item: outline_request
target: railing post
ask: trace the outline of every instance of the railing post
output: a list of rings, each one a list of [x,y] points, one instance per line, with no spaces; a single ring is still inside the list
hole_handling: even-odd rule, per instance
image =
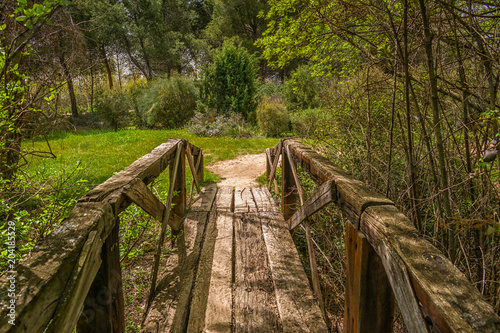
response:
[[[119,218],[117,217],[113,228],[103,245],[101,254],[102,262],[101,266],[91,287],[84,303],[84,309],[78,322],[77,333],[90,332],[106,332],[121,333],[125,332],[124,299],[123,295],[121,270],[120,263],[119,236]]]
[[[283,143],[282,148],[282,184],[281,203],[282,211],[285,221],[289,219],[294,213],[297,209],[297,186],[294,179],[290,163],[287,154],[285,147]]]
[[[198,165],[198,160],[201,159],[199,163],[199,166],[197,170],[197,174],[198,182],[200,183],[204,182],[204,159],[202,151],[202,149],[199,149],[197,153],[198,154],[193,154],[194,159],[195,161],[195,165]]]
[[[178,164],[178,168],[176,174],[176,178],[174,186],[174,192],[175,194],[172,198],[172,203],[173,205],[171,218],[173,219],[172,228],[172,235],[178,235],[180,231],[180,227],[186,210],[186,182],[185,173],[186,169],[185,156],[185,144],[178,146],[181,151],[180,160]],[[175,162],[173,159],[170,165],[170,170],[172,171],[175,166]],[[171,185],[173,180],[172,177],[174,172],[170,172],[170,183]]]
[[[352,224],[347,221],[346,232],[347,273],[345,301],[344,328],[346,333],[369,332],[392,332],[394,301],[392,290],[383,265],[380,259],[364,235],[356,230]]]

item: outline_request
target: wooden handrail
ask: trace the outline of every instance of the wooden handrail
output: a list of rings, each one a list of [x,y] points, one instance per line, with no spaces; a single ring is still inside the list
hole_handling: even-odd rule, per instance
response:
[[[186,208],[185,171],[185,158],[188,150],[190,158],[196,157],[198,168],[191,170],[198,183],[203,181],[203,160],[201,150],[182,139],[171,139],[133,163],[126,169],[116,174],[79,199],[69,217],[53,230],[51,234],[33,249],[30,256],[16,265],[17,300],[15,306],[15,325],[10,324],[9,310],[5,291],[10,273],[0,278],[1,291],[0,332],[72,332],[78,325],[78,332],[124,332],[125,326],[118,238],[119,214],[132,203],[135,203],[161,222],[170,210],[170,205],[164,205],[146,186],[163,172],[173,162],[178,150],[182,150],[181,161],[178,165],[173,198],[172,218],[167,219],[174,232],[180,228],[179,218],[183,217]],[[99,304],[99,309],[94,307],[93,292],[98,293],[105,293],[105,304]]]
[[[455,266],[433,245],[419,236],[411,221],[395,207],[392,201],[370,189],[311,148],[295,140],[288,139],[268,151],[275,162],[281,150],[286,150],[294,161],[319,185],[325,184],[300,207],[296,207],[296,192],[290,191],[294,187],[290,166],[284,166],[282,172],[282,212],[292,229],[332,200],[349,219],[346,240],[346,253],[348,261],[346,295],[345,332],[359,331],[384,332],[392,325],[392,307],[386,291],[391,289],[401,311],[406,325],[410,332],[500,332],[500,320],[491,305],[486,302],[477,290]],[[266,170],[276,170],[268,165]]]

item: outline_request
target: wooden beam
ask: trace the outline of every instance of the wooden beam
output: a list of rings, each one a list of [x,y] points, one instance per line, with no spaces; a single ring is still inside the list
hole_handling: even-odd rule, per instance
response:
[[[271,183],[274,179],[275,178],[275,174],[279,159],[279,157],[282,152],[282,146],[283,142],[281,140],[277,147],[274,161],[271,168],[269,181],[268,186],[269,187]]]
[[[176,156],[174,162],[171,166],[171,174],[166,206],[162,220],[162,224],[160,233],[156,249],[152,273],[151,278],[151,283],[148,298],[147,305],[145,313],[147,314],[148,310],[150,306],[155,293],[157,277],[162,247],[164,242],[165,234],[168,223],[170,219],[170,214],[172,209],[169,209],[171,206],[174,188],[177,180],[177,174],[182,154],[182,142],[179,142],[177,146]]]
[[[346,228],[346,243],[347,271],[345,301],[344,332],[349,333],[371,332],[378,333],[392,332],[394,303],[394,299],[391,287],[380,259],[371,246],[364,235],[356,230],[351,223],[347,223]]]
[[[299,210],[294,213],[291,218],[287,221],[287,225],[289,225],[289,230],[292,230],[300,224],[306,219],[311,216],[324,207],[336,199],[336,189],[334,181],[330,180],[324,183],[305,201],[304,205],[301,206]]]
[[[188,142],[187,146],[186,153],[189,165],[191,170],[193,181],[195,183],[198,193],[200,192],[200,187],[197,175],[197,169],[194,164],[193,159],[193,157],[191,153],[191,146]]]
[[[282,183],[281,204],[282,212],[285,220],[287,220],[294,214],[297,209],[297,197],[296,186],[294,178],[292,172],[290,161],[285,155],[287,155],[283,147],[282,149]]]
[[[478,291],[456,267],[436,248],[426,240],[418,236],[418,232],[408,218],[394,207],[390,206],[368,207],[362,217],[360,226],[362,231],[381,259],[386,271],[400,309],[406,324],[410,332],[423,332],[428,330],[444,332],[500,332],[500,320],[492,306],[485,301]]]
[[[168,222],[171,227],[173,235],[177,235],[180,231],[180,229],[186,210],[186,186],[185,175],[186,165],[184,156],[185,154],[185,148],[182,144],[179,149],[181,150],[181,154],[177,163],[172,162],[170,168],[177,168],[175,172],[170,174],[170,182],[173,187],[172,205],[173,203],[172,213]]]
[[[314,292],[319,304],[321,310],[325,319],[326,319],[326,314],[322,295],[317,266],[312,239],[310,224],[307,217],[304,222],[304,228],[306,236],[306,240],[311,272],[311,278]],[[286,154],[283,154],[283,159],[287,157],[289,164],[299,196],[301,207],[304,205],[304,197],[302,189],[296,168],[295,164],[292,159],[289,148],[285,143],[285,146]]]
[[[127,197],[149,214],[154,217],[161,221],[164,213],[165,207],[162,202],[158,199],[144,183],[142,180],[137,178],[124,188],[124,192]]]

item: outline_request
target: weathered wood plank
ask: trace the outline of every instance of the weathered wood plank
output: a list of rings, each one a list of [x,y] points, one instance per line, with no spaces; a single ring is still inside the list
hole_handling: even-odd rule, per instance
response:
[[[278,164],[280,158],[279,157],[282,152],[282,146],[283,142],[281,140],[277,147],[275,151],[275,155],[271,170],[270,169],[270,174],[268,187],[270,186],[271,182],[273,182]]]
[[[125,186],[136,178],[143,180],[145,184],[149,183],[159,175],[169,164],[169,163],[174,157],[177,144],[183,141],[179,139],[171,139],[166,142],[153,149],[152,152],[135,161],[126,169],[109,178],[106,182],[100,184],[81,198],[80,197],[79,202],[95,202],[100,201],[108,197],[109,195]]]
[[[255,213],[257,212],[257,208],[250,188],[243,188],[237,187],[234,191],[234,212],[237,213],[253,212]]]
[[[286,221],[294,214],[297,209],[297,185],[295,182],[292,172],[292,166],[287,156],[286,150],[282,146],[282,184],[281,203],[281,207],[283,215]]]
[[[119,218],[116,218],[115,226],[103,245],[101,254],[102,264],[87,294],[82,297],[74,297],[78,300],[85,299],[83,312],[78,321],[77,333],[92,332],[125,332],[124,302],[120,261],[119,236]],[[55,329],[54,332],[64,332],[60,329]]]
[[[264,242],[259,218],[257,214],[240,213],[242,214],[235,214],[234,226],[235,230],[234,299],[234,319],[233,332],[277,332],[281,331],[281,324],[277,313],[277,309],[272,278],[268,265],[267,255]]]
[[[0,277],[0,302],[1,306],[0,315],[0,332],[43,332],[45,328],[54,315],[58,303],[65,291],[66,286],[73,273],[73,269],[91,232],[96,231],[101,240],[106,238],[113,226],[114,220],[113,212],[110,205],[99,203],[78,203],[73,210],[68,218],[61,223],[43,242],[34,248],[29,258],[21,262],[16,266],[17,276],[17,288],[16,317],[15,326],[8,324],[7,309],[8,298],[6,293],[7,275]]]
[[[281,319],[284,332],[329,332],[322,317],[321,311],[315,298],[309,286],[308,279],[303,269],[298,253],[282,216],[278,213],[266,213],[262,212],[260,215],[264,238],[268,254],[268,258],[274,283],[278,308]]]
[[[186,210],[186,205],[187,201],[186,194],[186,181],[185,174],[186,170],[185,155],[185,150],[184,146],[179,145],[178,147],[181,151],[180,153],[179,162],[172,162],[170,166],[170,170],[173,170],[177,166],[177,170],[174,172],[170,172],[170,184],[172,184],[174,192],[173,191],[172,202],[173,205],[170,219],[168,222],[171,227],[173,235],[177,235],[180,230],[180,224],[182,223]],[[168,203],[166,206],[169,207]],[[173,180],[175,177],[175,181]]]
[[[233,235],[233,215],[230,211],[232,204],[232,188],[223,188],[218,191],[216,199],[216,205],[210,217],[200,258],[191,306],[187,332],[231,332],[232,320],[232,269]]]
[[[197,169],[195,166],[191,152],[191,146],[188,142],[188,146],[186,150],[186,153],[188,161],[193,177],[193,182],[196,186],[197,187],[197,191],[200,192],[200,185],[198,180],[198,176]]]
[[[311,216],[324,207],[336,199],[336,188],[335,184],[332,180],[328,180],[319,187],[305,202],[303,206],[301,206],[299,210],[294,213],[287,223],[289,226],[290,231],[295,228],[307,218]]]
[[[384,265],[400,308],[410,331],[425,331],[424,315],[425,322],[443,332],[500,332],[500,319],[495,313],[493,309],[482,297],[466,278],[442,253],[427,241],[419,237],[417,232],[410,220],[394,207],[389,206],[369,207],[363,215],[361,221],[361,229],[380,257]],[[423,305],[424,314],[422,314],[419,304]],[[420,324],[416,325],[417,320],[421,320]]]
[[[124,194],[131,200],[149,214],[154,217],[161,221],[163,217],[165,207],[162,202],[158,199],[144,183],[142,180],[137,178],[131,182],[131,183],[124,187]]]
[[[260,188],[253,188],[251,189],[253,197],[257,207],[258,212],[274,212],[278,213],[279,211],[279,207],[274,201],[269,191],[266,187],[262,187]]]
[[[294,140],[285,140],[284,145],[289,147],[293,158],[317,183],[321,184],[328,180],[335,181],[337,198],[336,203],[340,209],[344,212],[351,222],[355,227],[359,227],[359,219],[363,211],[368,207],[382,205],[395,205],[391,200],[376,192],[366,187],[362,182],[355,179],[344,171],[333,164],[333,163],[310,148],[299,142]]]
[[[183,224],[183,232],[177,241],[177,245],[168,255],[166,262],[162,267],[163,275],[160,279],[157,289],[158,291],[152,302],[141,330],[142,333],[177,332],[186,332],[188,324],[188,320],[189,306],[191,297],[197,297],[193,292],[193,288],[196,271],[203,241],[205,226],[209,227],[210,223],[207,223],[210,212],[189,212],[186,217]]]
[[[193,212],[197,211],[198,212],[207,212],[211,210],[213,202],[217,192],[217,188],[216,184],[209,184],[201,189],[200,194],[191,206],[190,211]]]
[[[391,287],[381,261],[363,234],[359,232],[353,227],[351,223],[347,223],[346,232],[347,275],[346,282],[344,327],[345,333],[372,332],[392,332],[394,300]]]

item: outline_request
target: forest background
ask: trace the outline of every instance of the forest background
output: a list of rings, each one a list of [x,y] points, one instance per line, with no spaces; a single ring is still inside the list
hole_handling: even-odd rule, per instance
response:
[[[24,255],[64,218],[76,198],[92,185],[81,179],[81,165],[56,176],[48,173],[34,177],[33,169],[40,159],[56,157],[49,144],[63,133],[93,133],[88,129],[113,130],[186,129],[181,133],[202,137],[300,137],[375,190],[386,194],[409,216],[421,234],[439,247],[461,270],[500,313],[500,263],[497,259],[500,244],[498,139],[500,121],[498,91],[500,80],[500,6],[497,1],[445,0],[394,1],[382,0],[279,1],[275,0],[79,0],[3,1],[0,7],[0,193],[0,220],[15,220],[23,234],[19,255]],[[343,224],[341,215],[332,210],[315,217],[313,233],[320,248],[320,267],[327,306],[333,323],[343,304]],[[303,239],[298,237],[299,250],[305,248]]]

